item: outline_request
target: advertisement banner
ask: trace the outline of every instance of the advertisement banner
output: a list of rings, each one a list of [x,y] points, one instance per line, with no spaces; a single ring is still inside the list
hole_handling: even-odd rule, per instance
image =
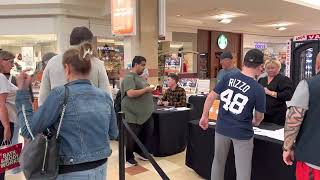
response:
[[[124,36],[135,35],[136,33],[136,0],[111,0],[111,17],[112,33],[113,35]]]

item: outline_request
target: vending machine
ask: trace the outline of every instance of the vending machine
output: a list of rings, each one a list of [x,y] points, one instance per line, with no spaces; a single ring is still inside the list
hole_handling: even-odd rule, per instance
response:
[[[313,77],[316,73],[315,65],[316,61],[317,54],[319,53],[320,49],[320,34],[313,34],[315,35],[310,35],[296,36],[289,42],[288,42],[287,67],[289,67],[287,70],[286,75],[291,77],[291,78],[293,82],[295,88],[301,80],[306,79]]]

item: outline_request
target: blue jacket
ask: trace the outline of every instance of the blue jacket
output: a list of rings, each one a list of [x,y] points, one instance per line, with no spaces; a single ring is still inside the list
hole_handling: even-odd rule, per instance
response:
[[[63,120],[59,137],[60,145],[60,165],[69,165],[95,161],[107,158],[111,155],[111,151],[109,141],[109,137],[116,138],[118,135],[117,123],[112,100],[106,92],[91,85],[90,81],[86,80],[77,80],[66,84],[69,88],[69,95],[65,115]],[[22,105],[25,104],[26,115],[32,131],[34,135],[41,133],[47,128],[53,126],[57,129],[59,122],[59,117],[61,113],[65,90],[63,85],[52,90],[44,103],[37,112],[33,112],[32,105],[30,101],[30,94],[28,91],[20,90],[17,92],[16,101],[17,112],[21,130],[21,135],[27,138],[31,138],[24,121],[22,110]]]

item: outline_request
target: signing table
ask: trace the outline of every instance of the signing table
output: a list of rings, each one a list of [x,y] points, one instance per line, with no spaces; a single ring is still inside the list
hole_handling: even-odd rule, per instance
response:
[[[190,120],[190,108],[178,108],[170,109],[166,108],[162,109],[159,108],[153,113],[154,125],[153,149],[152,151],[154,156],[159,157],[169,156],[175,154],[179,153],[185,150],[187,144],[188,124]]]
[[[197,95],[193,95],[189,97],[188,102],[188,103],[192,104],[191,120],[195,120],[200,119],[202,114],[203,108],[206,98],[207,97],[203,95],[199,96],[201,95],[195,96]]]
[[[252,168],[252,180],[295,180],[295,166],[287,166],[283,163],[282,158],[282,141],[259,135],[254,135],[254,146]],[[210,179],[211,169],[211,165],[213,160],[214,154],[214,143],[215,125],[210,125],[208,131],[203,131],[198,125],[199,120],[194,120],[188,123],[189,133],[187,150],[186,157],[186,165],[191,168],[201,176],[206,179]],[[236,175],[234,161],[233,147],[231,145],[226,165],[225,174],[225,180],[236,180]],[[282,128],[282,127],[272,124],[263,124],[258,128],[272,130],[276,130]]]

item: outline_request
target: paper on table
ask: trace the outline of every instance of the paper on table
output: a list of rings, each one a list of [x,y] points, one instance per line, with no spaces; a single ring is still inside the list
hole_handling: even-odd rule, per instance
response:
[[[184,107],[176,107],[178,108],[174,108],[178,111],[185,111],[190,110],[190,108]]]
[[[254,130],[254,134],[268,137],[270,138],[279,140],[284,141],[284,128],[278,130],[274,130],[276,131],[262,129],[255,127],[252,129]]]

